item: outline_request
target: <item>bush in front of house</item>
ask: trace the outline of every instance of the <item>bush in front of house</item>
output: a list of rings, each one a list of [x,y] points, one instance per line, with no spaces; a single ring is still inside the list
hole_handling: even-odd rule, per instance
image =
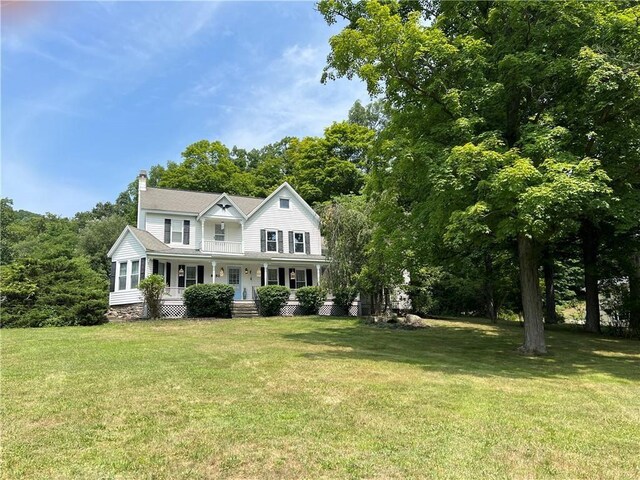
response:
[[[340,287],[333,290],[334,299],[334,304],[344,311],[348,315],[349,313],[349,309],[351,305],[355,299],[357,295],[357,291],[355,287]]]
[[[284,306],[289,298],[290,292],[288,287],[276,285],[267,285],[269,286],[258,287],[257,291],[260,303],[261,313],[264,316],[275,316],[280,315],[281,308]]]
[[[206,317],[227,318],[231,317],[231,313],[234,296],[234,288],[227,284],[198,284],[187,287],[184,292],[183,296],[188,316],[195,317]]]
[[[139,282],[138,289],[141,290],[143,297],[148,309],[148,316],[151,318],[161,318],[162,298],[166,284],[164,277],[160,275],[155,274],[147,277]]]
[[[321,287],[315,286],[306,287],[300,288],[295,292],[299,302],[304,315],[314,315],[318,314],[325,301],[326,293]]]

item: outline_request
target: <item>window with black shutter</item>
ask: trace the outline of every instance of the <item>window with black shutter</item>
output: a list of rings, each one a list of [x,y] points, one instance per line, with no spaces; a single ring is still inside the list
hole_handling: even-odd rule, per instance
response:
[[[291,289],[295,289],[296,287],[296,271],[294,268],[290,268],[289,271],[289,288]]]
[[[116,270],[117,263],[112,261],[111,265],[110,276],[110,292],[114,292],[115,290]]]
[[[305,250],[306,254],[310,254],[310,234],[309,232],[305,232]]]
[[[286,286],[285,272],[285,268],[282,267],[278,269],[279,275],[279,282],[278,284],[282,286]]]
[[[190,244],[190,220],[184,220],[183,227],[183,244],[188,245]]]
[[[185,269],[185,265],[178,265],[178,287],[181,288],[185,287],[185,273],[186,275]],[[179,273],[182,272],[182,274]]]
[[[164,222],[164,243],[170,244],[171,240],[171,219],[165,219]]]
[[[307,269],[306,272],[306,280],[307,286],[313,286],[313,274],[312,269]]]

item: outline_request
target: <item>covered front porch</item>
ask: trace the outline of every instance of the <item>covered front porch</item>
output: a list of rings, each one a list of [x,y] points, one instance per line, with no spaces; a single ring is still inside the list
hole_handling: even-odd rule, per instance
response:
[[[261,260],[238,258],[206,258],[202,256],[198,258],[158,258],[150,257],[153,273],[161,275],[165,278],[166,284],[164,299],[181,304],[184,290],[191,285],[207,283],[219,283],[231,285],[235,292],[234,300],[256,300],[256,289],[265,285],[282,285],[291,289],[291,299],[295,299],[295,291],[299,288],[318,285],[323,271],[324,263],[302,259],[293,259]]]

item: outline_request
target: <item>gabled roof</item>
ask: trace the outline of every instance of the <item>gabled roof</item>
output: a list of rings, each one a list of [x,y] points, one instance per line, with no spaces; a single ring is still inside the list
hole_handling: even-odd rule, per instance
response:
[[[112,257],[115,251],[129,232],[137,242],[147,251],[163,251],[169,249],[169,247],[151,234],[149,232],[127,225],[107,254],[108,257]]]
[[[282,190],[287,189],[300,204],[308,210],[312,215],[315,219],[319,220],[319,216],[299,194],[293,188],[288,182],[284,182],[273,192],[265,199],[252,210],[247,216],[248,218],[255,214],[259,211],[261,207],[265,205],[274,197],[279,194]]]
[[[208,212],[212,208],[217,204],[221,202],[223,198],[228,199],[232,206],[237,210],[245,220],[247,217],[246,213],[239,207],[230,195],[223,193],[215,200],[208,205],[198,214],[197,219],[198,220]],[[245,198],[251,198],[249,197],[242,197]]]
[[[142,209],[198,215],[206,208],[212,205],[221,197],[222,193],[213,193],[149,187],[145,190],[139,192],[140,198],[140,205]],[[232,195],[226,195],[244,215],[247,215],[265,200],[263,198]]]

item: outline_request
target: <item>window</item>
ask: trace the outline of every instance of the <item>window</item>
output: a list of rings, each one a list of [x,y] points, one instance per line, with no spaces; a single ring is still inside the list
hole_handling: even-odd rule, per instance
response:
[[[276,252],[277,250],[277,231],[273,231],[269,230],[266,233],[266,250],[269,251]]]
[[[164,278],[165,274],[165,263],[161,262],[159,262],[158,265],[158,273],[156,274],[163,276]]]
[[[186,266],[185,277],[185,286],[188,287],[197,283],[197,267],[195,266]]]
[[[137,288],[139,281],[139,262],[137,259],[136,261],[132,261],[131,266],[131,271],[130,288],[133,289]]]
[[[185,281],[185,286],[188,287],[192,285],[195,285],[197,280],[197,270],[196,266],[187,266],[186,268]]]
[[[171,224],[171,242],[174,243],[182,243],[183,238],[182,227],[182,221],[174,220],[173,220]]]
[[[121,290],[125,290],[126,288],[127,272],[127,262],[121,262],[119,268],[119,284],[118,289]]]
[[[306,270],[304,269],[297,269],[296,272],[296,289],[298,289],[306,286]]]
[[[268,280],[267,284],[270,285],[277,285],[279,284],[278,277],[278,269],[268,269],[268,275],[267,280]]]
[[[225,232],[222,228],[222,224],[215,224],[215,228],[214,239],[216,241],[225,241]]]
[[[294,235],[294,252],[297,253],[305,253],[305,248],[304,233],[302,232],[295,232]]]
[[[290,202],[288,198],[280,198],[279,203],[280,201],[280,208],[283,209],[289,209],[289,204]]]

